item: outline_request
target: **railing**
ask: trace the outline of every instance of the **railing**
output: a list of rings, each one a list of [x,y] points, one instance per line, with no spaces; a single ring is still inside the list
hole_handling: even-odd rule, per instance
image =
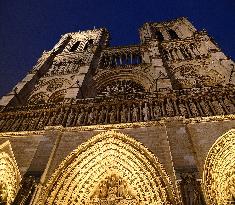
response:
[[[0,113],[0,131],[6,131],[42,130],[46,126],[62,125],[66,127],[73,126],[77,126],[101,124],[109,124],[133,122],[154,121],[166,117],[183,116],[187,118],[203,116],[223,115],[235,113],[235,91],[234,87],[223,87],[199,89],[188,89],[175,91],[171,90],[167,90],[155,93],[138,93],[127,95],[109,96],[90,99],[79,99],[72,101],[66,101],[60,104],[46,104],[6,108]]]

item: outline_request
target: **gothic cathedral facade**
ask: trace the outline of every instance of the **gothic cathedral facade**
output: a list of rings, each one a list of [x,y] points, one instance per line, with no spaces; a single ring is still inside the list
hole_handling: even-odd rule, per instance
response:
[[[5,205],[119,205],[216,205],[235,204],[235,63],[225,55],[206,31],[199,31],[184,17],[169,21],[145,23],[139,30],[140,44],[114,47],[109,46],[109,33],[105,28],[68,33],[62,36],[52,50],[43,52],[37,63],[11,91],[0,99],[0,204]]]

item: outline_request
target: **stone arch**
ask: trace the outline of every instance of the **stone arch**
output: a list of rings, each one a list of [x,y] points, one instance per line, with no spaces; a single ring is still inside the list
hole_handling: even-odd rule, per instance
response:
[[[126,194],[128,193],[129,198],[124,194],[120,200],[125,200],[114,204],[133,204],[146,205],[169,204],[179,204],[170,180],[163,167],[155,156],[145,147],[134,139],[124,134],[113,131],[108,131],[99,134],[93,137],[81,145],[75,150],[63,161],[44,187],[36,204],[45,204],[49,205],[56,204],[70,205],[77,204],[77,205],[94,204],[94,196],[101,196],[98,194],[110,195],[106,187],[105,191],[99,188],[106,183],[110,183],[109,180],[115,178],[111,180],[123,185]],[[100,200],[104,202],[110,199],[108,197],[100,199],[96,197],[96,202]],[[135,200],[134,202],[129,200]]]
[[[7,205],[9,205],[13,202],[19,188],[19,184],[21,180],[21,176],[12,151],[9,140],[1,145],[0,146],[0,204]],[[12,152],[10,153],[7,152]]]
[[[28,103],[31,104],[35,105],[39,104],[43,104],[47,102],[49,98],[49,96],[44,92],[40,92],[38,93],[37,93],[33,95],[28,99]]]
[[[208,204],[222,205],[227,204],[233,204],[235,201],[235,129],[232,129],[217,139],[216,141],[210,149],[206,158],[204,166],[203,178],[203,182],[204,190],[206,198]],[[233,201],[233,203],[230,202]]]
[[[106,72],[105,71],[100,73],[94,77],[94,87],[98,90],[106,85],[111,83],[117,81],[123,80],[132,81],[143,86],[143,87],[146,92],[150,91],[154,91],[155,87],[154,79],[146,72],[138,70],[138,71],[131,70],[133,71],[126,70],[120,71],[122,70],[116,71],[118,70],[114,70],[112,71],[110,70]]]
[[[54,92],[50,97],[48,101],[50,103],[58,103],[63,101],[65,97],[66,93],[66,90],[61,90]]]

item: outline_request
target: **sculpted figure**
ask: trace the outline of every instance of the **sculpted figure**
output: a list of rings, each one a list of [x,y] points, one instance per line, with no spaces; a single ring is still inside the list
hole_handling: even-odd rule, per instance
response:
[[[145,105],[143,109],[144,121],[146,121],[150,120],[150,110],[146,102]]]
[[[56,126],[57,125],[61,124],[64,116],[63,114],[63,110],[62,107],[55,121]]]
[[[137,122],[138,120],[138,108],[134,105],[136,104],[133,104],[132,117],[132,122]]]
[[[88,116],[88,124],[95,124],[96,123],[97,111],[95,108],[92,108],[92,109]]]
[[[99,113],[99,116],[98,121],[100,124],[105,123],[106,115],[106,111],[104,107],[103,106]]]
[[[17,131],[17,129],[19,126],[22,119],[20,116],[17,120],[16,118],[16,120],[12,126],[11,129],[13,131]]]
[[[44,120],[46,115],[45,111],[40,117],[40,119],[37,126],[37,129],[43,129],[44,127]]]
[[[190,109],[192,113],[193,116],[198,116],[199,115],[198,110],[195,104],[191,99],[189,102]]]
[[[7,190],[8,192],[6,185],[4,184],[0,184],[0,205],[6,205],[8,204],[7,200],[8,196]]]
[[[235,113],[235,107],[231,102],[229,99],[225,98],[224,101],[224,103],[230,114],[231,113]]]
[[[84,108],[81,108],[81,111],[78,116],[77,123],[78,125],[82,125],[84,123],[85,117],[85,112]]]
[[[166,111],[168,116],[173,116],[174,115],[174,111],[173,106],[169,99],[167,99],[166,107]]]
[[[200,104],[205,115],[208,116],[211,114],[210,109],[207,103],[203,100],[200,102]]]
[[[48,126],[52,126],[53,125],[56,118],[56,112],[51,112],[50,117],[48,122]]]
[[[66,126],[71,126],[73,122],[74,118],[74,113],[73,109],[71,109],[69,114],[68,117],[67,121]]]
[[[123,123],[127,122],[128,114],[127,108],[126,108],[123,104],[122,109],[120,113],[121,117],[121,122]]]
[[[221,105],[216,99],[214,96],[212,99],[213,100],[212,103],[214,109],[216,113],[216,114],[220,115],[224,115],[225,114],[223,109]]]
[[[32,112],[30,115],[30,121],[28,126],[28,130],[32,130],[34,127],[38,119],[38,117],[36,117]]]
[[[184,104],[182,103],[184,102],[180,102],[179,107],[180,112],[181,116],[188,116],[188,113],[186,108]]]
[[[156,103],[153,109],[154,120],[155,119],[159,119],[161,116],[161,107],[158,105]]]
[[[235,176],[233,175],[228,181],[228,190],[230,195],[230,199],[229,200],[233,202],[235,202]]]
[[[116,111],[115,106],[112,106],[111,111],[110,110],[109,115],[110,123],[115,123],[116,121]]]

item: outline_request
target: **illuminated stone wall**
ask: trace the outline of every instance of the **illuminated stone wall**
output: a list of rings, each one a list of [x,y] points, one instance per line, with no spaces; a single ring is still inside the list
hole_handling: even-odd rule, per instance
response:
[[[206,31],[198,31],[185,17],[166,22],[145,23],[139,30],[141,42],[137,45],[119,46],[115,47],[109,46],[109,32],[103,28],[64,34],[52,50],[44,52],[32,69],[8,94],[0,99],[0,143],[3,147],[0,156],[9,156],[10,165],[3,160],[4,168],[0,175],[5,180],[0,179],[0,191],[3,197],[0,202],[20,205],[33,204],[114,204],[181,204],[185,205],[223,204],[223,201],[216,200],[221,196],[221,190],[225,190],[224,199],[232,203],[233,199],[226,183],[220,184],[215,179],[216,170],[222,173],[228,169],[220,169],[223,165],[218,155],[216,163],[211,163],[210,160],[218,138],[235,127],[235,81],[234,62],[225,55]],[[234,181],[232,171],[229,176],[229,187]],[[221,156],[227,156],[221,147]],[[5,191],[12,189],[7,196]],[[234,164],[230,164],[229,168],[233,169]],[[9,146],[5,149],[6,141]],[[220,175],[223,180],[227,177]]]

